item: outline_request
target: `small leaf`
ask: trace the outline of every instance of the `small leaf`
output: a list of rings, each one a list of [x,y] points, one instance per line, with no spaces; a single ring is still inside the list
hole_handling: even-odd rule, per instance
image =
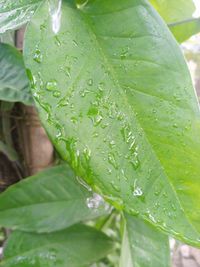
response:
[[[14,161],[18,160],[18,156],[16,152],[10,145],[6,144],[0,140],[0,152],[4,153],[8,158],[9,160]]]
[[[88,200],[92,199],[92,193],[78,183],[73,172],[65,164],[60,166],[48,169],[32,177],[26,179],[8,188],[4,193],[0,194],[0,225],[5,227],[27,231],[42,232],[49,232],[63,229],[73,224],[84,220],[88,220],[107,213],[106,208],[102,199],[98,200],[101,207],[88,208],[87,203]]]
[[[13,47],[7,44],[0,43],[0,70],[1,68],[0,77],[0,100],[2,100],[12,102],[22,102],[25,104],[29,105],[33,104],[33,102],[30,90],[29,82],[24,65],[23,58],[20,52],[16,49]]]
[[[113,241],[104,234],[103,233],[85,225],[75,225],[63,231],[50,234],[35,234],[19,232],[13,232],[7,241],[4,253],[4,257],[0,265],[2,267],[65,267],[63,266],[72,267],[86,267],[104,257],[113,250]]]
[[[188,1],[182,0],[175,0],[177,1],[171,0],[149,0],[150,2],[162,17],[167,23],[176,23],[176,22],[188,19],[190,19],[195,11],[195,6],[193,0],[186,0]]]
[[[200,18],[194,18],[184,21],[180,21],[176,23],[168,24],[169,27],[172,32],[176,38],[179,43],[181,43],[185,41],[191,37],[192,36],[199,33],[200,31]]]
[[[167,236],[163,234],[154,227],[140,219],[126,214],[125,216],[126,224],[124,231],[124,235],[123,239],[122,248],[120,267],[170,267],[170,256],[169,241]]]
[[[182,43],[188,39],[193,35],[197,34],[200,30],[200,21],[199,17],[198,19],[193,18],[193,14],[195,11],[195,6],[193,1],[191,0],[186,0],[188,1],[182,0],[175,1],[173,0],[150,0],[151,3],[166,22],[178,42]]]
[[[117,208],[132,214],[136,214],[179,239],[200,247],[200,170],[199,166],[200,148],[200,112],[196,96],[185,60],[177,43],[171,35],[167,26],[149,3],[145,0],[94,0],[80,7],[68,1],[63,1],[60,31],[55,35],[49,10],[48,1],[41,5],[29,25],[25,37],[25,60],[32,83],[32,91],[43,123],[55,146],[63,159],[68,161],[75,171]]]
[[[37,8],[42,1],[43,0],[14,0],[16,1],[10,0],[1,0],[0,3],[0,33],[3,33],[9,30],[14,30],[21,27],[22,26],[29,21]]]

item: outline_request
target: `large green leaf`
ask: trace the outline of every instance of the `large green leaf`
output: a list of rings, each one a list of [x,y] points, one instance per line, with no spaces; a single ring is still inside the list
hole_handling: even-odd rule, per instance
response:
[[[176,37],[177,41],[181,43],[189,38],[193,35],[197,34],[200,30],[200,24],[199,19],[193,19],[192,17],[195,10],[195,6],[193,1],[191,0],[186,0],[188,1],[182,0],[175,1],[173,0],[149,0],[151,3],[160,14],[166,22],[174,35]]]
[[[31,17],[41,2],[43,0],[14,0],[16,1],[10,0],[0,0],[0,34],[6,32],[7,30],[11,30],[16,29],[20,27],[29,21]]]
[[[74,174],[67,165],[61,165],[61,166],[50,168],[32,177],[26,179],[17,184],[10,187],[4,193],[0,194],[0,225],[5,227],[27,231],[44,232],[49,232],[59,230],[67,227],[73,224],[84,220],[88,220],[107,213],[106,207],[102,199],[93,197],[92,192],[90,192],[85,188],[79,184]],[[95,204],[95,199],[96,201],[96,207]],[[92,208],[92,203],[94,207]]]
[[[0,43],[0,70],[1,68],[0,77],[0,100],[8,101],[13,102],[23,102],[23,103],[28,105],[33,104],[32,96],[31,95],[29,82],[26,73],[22,56],[20,52],[16,49],[8,44]]]
[[[170,256],[169,241],[167,236],[158,231],[148,223],[144,222],[144,221],[129,215],[125,215],[126,223],[123,240],[122,246],[121,263],[121,267],[167,267],[171,266],[170,263]]]
[[[32,88],[42,121],[61,156],[70,162],[75,171],[117,207],[139,216],[180,239],[200,247],[200,171],[199,167],[200,145],[200,118],[199,107],[186,64],[180,49],[172,37],[167,27],[146,0],[115,0],[94,0],[78,9],[71,1],[63,1],[61,28],[56,36],[52,30],[52,21],[49,15],[47,2],[41,6],[27,29],[25,40],[25,60],[32,83]]]
[[[76,225],[65,230],[50,234],[42,234],[40,235],[28,233],[16,232],[12,233],[7,242],[4,253],[4,258],[0,264],[1,267],[65,267],[63,266],[72,267],[88,267],[92,263],[104,257],[113,250],[113,241],[101,232],[89,227],[82,225]]]

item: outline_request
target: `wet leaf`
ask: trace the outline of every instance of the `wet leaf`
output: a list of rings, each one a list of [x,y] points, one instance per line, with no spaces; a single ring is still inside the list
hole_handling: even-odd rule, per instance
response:
[[[42,1],[43,0],[14,0],[16,1],[10,0],[0,0],[0,34],[5,32],[9,30],[14,30],[19,28],[29,21],[37,8]]]
[[[12,102],[22,102],[25,104],[29,105],[33,104],[32,94],[31,96],[29,81],[27,77],[22,56],[19,51],[13,47],[7,44],[0,43],[0,70],[1,68],[0,77],[0,100],[2,100]]]
[[[126,223],[123,240],[120,267],[134,267],[132,266],[141,267],[171,267],[170,260],[170,255],[169,242],[168,237],[149,224],[138,218],[126,214],[125,219],[126,217]]]
[[[49,234],[35,234],[19,232],[13,232],[7,241],[4,253],[4,258],[0,264],[1,267],[54,267],[52,266],[61,267],[65,266],[70,267],[86,267],[104,257],[113,250],[113,241],[104,234],[103,233],[85,225],[75,225],[65,230]]]
[[[55,22],[48,13],[48,2],[41,6],[29,26],[25,38],[25,59],[32,85],[32,89],[43,123],[62,158],[68,161],[75,171],[82,177],[98,192],[102,194],[119,209],[123,209],[132,214],[136,214],[179,239],[200,247],[200,211],[199,207],[200,199],[199,165],[200,145],[200,118],[198,103],[187,67],[181,51],[168,29],[148,2],[141,0],[116,0],[114,6],[112,0],[94,0],[78,9],[72,2],[63,1],[61,26],[58,35],[52,30]]]
[[[9,228],[27,231],[32,231],[40,233],[56,231],[67,227],[75,223],[85,220],[89,220],[104,214],[108,213],[108,205],[101,199],[94,198],[92,192],[90,192],[79,183],[74,174],[67,165],[62,165],[48,169],[32,177],[26,179],[8,188],[4,193],[0,194],[0,225]]]

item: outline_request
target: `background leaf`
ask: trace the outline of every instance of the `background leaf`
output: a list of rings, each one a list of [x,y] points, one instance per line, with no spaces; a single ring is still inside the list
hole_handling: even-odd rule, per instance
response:
[[[170,256],[169,241],[167,236],[158,231],[148,223],[145,222],[136,217],[131,216],[126,214],[125,216],[126,224],[124,234],[123,242],[122,244],[121,267],[155,267],[170,267]]]
[[[167,25],[171,28],[170,29],[176,38],[179,43],[181,43],[185,41],[191,37],[192,36],[200,32],[200,18],[194,18],[189,20],[183,21],[181,21],[177,23],[172,24],[174,23]]]
[[[0,265],[3,267],[52,267],[54,266],[59,267],[67,266],[68,267],[88,267],[91,263],[95,262],[104,257],[113,250],[113,241],[101,232],[87,226],[81,225],[75,225],[65,230],[50,234],[42,234],[38,235],[29,233],[17,232],[12,233],[7,242],[4,253],[4,258]]]
[[[57,231],[58,230],[63,229],[75,223],[85,220],[89,220],[109,212],[105,209],[104,203],[102,199],[98,199],[95,201],[99,201],[99,209],[94,207],[93,209],[88,208],[87,201],[92,200],[93,196],[87,189],[80,185],[76,179],[74,174],[67,165],[62,165],[60,166],[48,169],[32,177],[26,179],[8,188],[4,193],[0,194],[0,225],[3,226],[14,229],[18,229],[26,231],[45,232]]]
[[[25,104],[29,105],[33,104],[32,96],[31,95],[29,83],[24,65],[23,59],[21,54],[18,50],[11,46],[7,44],[0,43],[0,70],[1,68],[0,77],[0,100],[8,101],[13,102],[22,102]]]
[[[188,1],[183,0],[179,0],[173,1],[175,0],[149,0],[150,2],[155,8],[167,23],[173,23],[191,18],[196,9],[193,1],[191,0],[186,0]]]
[[[43,0],[14,0],[16,1],[10,0],[0,0],[0,33],[3,33],[9,30],[12,30],[20,28],[23,25],[29,21],[31,17],[34,13],[37,8],[42,1]]]
[[[118,209],[125,209],[128,213],[136,214],[179,239],[200,247],[200,188],[199,183],[200,171],[199,166],[200,144],[199,134],[200,130],[200,114],[197,100],[183,55],[167,27],[147,1],[139,0],[116,0],[114,6],[112,0],[95,0],[79,9],[65,1],[63,2],[61,28],[56,36],[52,30],[52,20],[48,13],[48,3],[42,5],[29,25],[25,39],[25,59],[32,85],[32,89],[42,121],[62,158],[68,161],[75,171],[89,183]]]
[[[184,0],[172,1],[174,0],[150,0],[151,3],[159,13],[166,22],[168,25],[173,34],[177,40],[180,43],[188,39],[193,35],[197,34],[200,30],[200,25],[199,18],[194,20],[193,16],[193,12],[194,14],[196,8],[195,7],[194,2],[191,0],[186,1]]]

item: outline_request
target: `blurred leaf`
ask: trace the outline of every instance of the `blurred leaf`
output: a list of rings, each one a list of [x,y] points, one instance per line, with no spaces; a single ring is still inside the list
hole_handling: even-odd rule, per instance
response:
[[[0,43],[0,70],[1,68],[0,77],[0,100],[2,100],[12,102],[22,102],[25,104],[29,105],[33,104],[32,96],[30,90],[29,82],[27,76],[23,60],[21,53],[16,49],[13,47],[7,44]]]
[[[88,208],[86,201],[93,197],[92,193],[78,183],[73,172],[72,172],[68,166],[64,165],[59,165],[61,166],[54,167],[41,172],[34,176],[26,179],[8,188],[4,193],[0,194],[0,225],[5,227],[27,231],[46,232],[56,231],[67,227],[75,223],[85,220],[89,220],[104,214],[107,213],[104,203],[101,202],[99,209]]]
[[[0,33],[3,33],[9,30],[14,30],[19,28],[30,20],[35,11],[39,5],[42,1],[43,0],[14,0],[16,1],[10,0],[0,0]]]
[[[169,242],[168,237],[157,230],[152,226],[148,223],[136,217],[131,216],[126,214],[125,218],[126,220],[126,224],[124,232],[124,236],[123,240],[120,267],[170,267],[170,255]]]
[[[166,26],[149,3],[144,0],[115,0],[113,5],[113,0],[95,0],[79,9],[72,2],[63,1],[61,27],[59,33],[55,35],[52,29],[52,20],[48,12],[49,8],[47,2],[39,8],[28,27],[25,38],[25,59],[32,85],[32,89],[42,121],[62,158],[69,162],[76,172],[118,209],[123,209],[132,214],[136,214],[179,239],[200,247],[200,170],[199,166],[200,146],[200,111],[188,69],[180,49]]]
[[[113,241],[104,234],[103,233],[85,225],[75,225],[63,231],[50,234],[35,234],[19,232],[13,232],[7,241],[4,253],[4,258],[0,264],[1,267],[65,267],[63,266],[72,267],[88,267],[91,263],[95,262],[104,257],[113,250]]]
[[[6,144],[0,140],[0,152],[2,152],[7,156],[9,160],[14,161],[18,160],[18,156],[16,152],[12,147],[7,144]]]
[[[149,0],[150,2],[162,17],[167,23],[173,23],[191,18],[196,9],[193,1],[191,0],[175,0],[177,1],[171,0]]]
[[[195,7],[194,2],[191,0],[186,0],[188,1],[182,0],[175,1],[173,0],[150,0],[151,3],[166,22],[178,42],[182,43],[184,41],[188,39],[192,36],[200,32],[200,19],[196,19],[192,18],[193,14],[194,13],[196,8]]]
[[[9,44],[10,45],[14,46],[15,40],[15,33],[14,31],[10,31],[2,34],[0,34],[0,42]]]
[[[181,21],[173,24],[169,24],[170,29],[176,38],[179,43],[181,43],[185,41],[191,37],[192,36],[199,33],[200,31],[200,18],[194,18],[189,20],[183,21]]]

